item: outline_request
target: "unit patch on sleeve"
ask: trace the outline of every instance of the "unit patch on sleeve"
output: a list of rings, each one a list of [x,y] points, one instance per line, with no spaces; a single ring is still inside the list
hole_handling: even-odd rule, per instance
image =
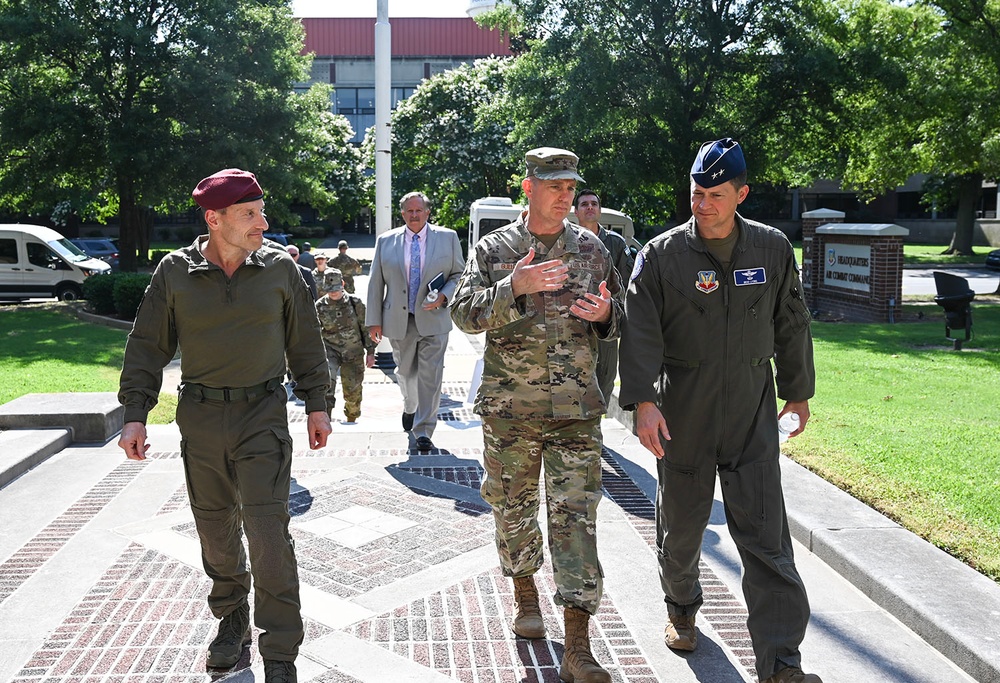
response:
[[[744,269],[734,271],[734,278],[736,286],[760,285],[766,283],[766,275],[764,267],[756,267],[758,268]]]
[[[630,276],[630,282],[635,280],[639,275],[642,271],[645,262],[644,251],[640,251],[636,256],[632,272]]]

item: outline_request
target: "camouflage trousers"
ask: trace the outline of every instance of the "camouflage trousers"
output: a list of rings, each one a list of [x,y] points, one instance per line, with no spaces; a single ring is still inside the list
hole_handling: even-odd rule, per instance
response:
[[[360,407],[362,399],[362,386],[366,368],[364,351],[359,355],[346,357],[340,352],[327,347],[327,362],[331,380],[330,387],[325,397],[327,410],[331,411],[336,405],[336,399],[335,394],[338,372],[342,381],[342,392],[344,400],[344,415],[348,421],[355,421],[360,415]]]
[[[543,540],[538,520],[540,502],[539,479],[543,464],[548,524],[549,548],[557,591],[556,604],[580,608],[593,615],[597,611],[603,591],[603,572],[598,559],[596,540],[597,507],[602,496],[600,454],[602,440],[599,417],[588,420],[513,420],[483,416],[485,478],[481,489],[482,497],[493,509],[496,526],[496,542],[502,570],[505,576],[522,577],[536,573],[543,563]]]

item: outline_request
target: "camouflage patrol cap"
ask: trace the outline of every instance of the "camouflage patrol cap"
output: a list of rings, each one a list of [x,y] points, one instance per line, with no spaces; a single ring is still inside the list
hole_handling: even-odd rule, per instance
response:
[[[349,246],[347,241],[345,240],[340,240],[338,243],[338,248],[347,247]]]
[[[322,252],[316,252],[314,255],[314,260],[325,260],[328,258],[326,254]]]
[[[334,268],[327,269],[327,278],[332,281],[327,287],[327,291],[334,292],[341,291],[344,289],[342,272],[338,269]]]
[[[547,147],[541,147],[530,150],[525,154],[526,176],[533,176],[543,180],[572,179],[584,182],[583,178],[577,173],[578,157],[573,152],[562,149]]]
[[[733,179],[743,173],[747,169],[740,144],[731,138],[725,138],[719,140],[706,142],[700,148],[690,172],[692,180],[701,187],[711,188]]]

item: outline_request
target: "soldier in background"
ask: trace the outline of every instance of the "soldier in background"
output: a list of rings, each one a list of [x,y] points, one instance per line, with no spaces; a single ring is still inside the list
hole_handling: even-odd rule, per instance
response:
[[[375,361],[375,344],[371,339],[365,326],[365,305],[358,297],[345,293],[339,269],[326,269],[324,281],[328,289],[315,303],[316,312],[322,328],[322,336],[325,345],[331,382],[326,398],[326,407],[331,416],[336,401],[335,392],[338,371],[341,377],[345,419],[349,423],[356,422],[359,417],[365,368],[373,368]]]
[[[347,292],[351,294],[355,293],[354,276],[362,274],[362,267],[359,261],[347,255],[348,243],[344,240],[340,240],[338,244],[339,254],[332,259],[329,265],[340,270],[343,276],[344,287]]]
[[[512,630],[522,638],[546,637],[533,576],[543,563],[542,535],[538,525],[539,492],[538,480],[544,464],[551,558],[557,590],[555,601],[564,607],[566,642],[559,678],[565,681],[609,682],[611,676],[594,660],[589,643],[589,618],[598,610],[604,581],[596,546],[597,507],[601,497],[601,416],[606,409],[595,375],[598,339],[616,339],[622,310],[619,280],[607,251],[596,236],[567,221],[578,179],[576,154],[565,150],[539,147],[526,153],[526,177],[521,185],[528,198],[528,209],[513,223],[483,236],[476,245],[457,288],[451,312],[455,324],[466,333],[486,333],[483,378],[474,406],[483,423],[485,479],[481,496],[493,507],[498,551],[503,574],[513,577],[516,609]]]
[[[595,190],[585,189],[578,193],[575,204],[577,223],[597,235],[608,251],[622,284],[627,282],[632,270],[634,262],[633,255],[622,236],[603,227],[599,222],[601,211],[600,199]],[[610,404],[618,367],[618,340],[602,340],[599,344],[599,353],[597,369],[598,383],[606,402]]]
[[[330,290],[332,284],[338,284],[343,282],[339,272],[336,268],[327,268],[327,262],[328,260],[326,254],[322,252],[317,252],[314,256],[316,267],[311,273],[315,283],[318,297],[321,297]]]

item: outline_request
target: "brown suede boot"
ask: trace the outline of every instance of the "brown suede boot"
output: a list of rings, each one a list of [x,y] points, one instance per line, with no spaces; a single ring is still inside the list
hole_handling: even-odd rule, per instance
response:
[[[609,673],[598,665],[591,652],[589,640],[589,622],[590,616],[586,611],[570,607],[565,607],[565,651],[559,675],[561,681],[568,683],[610,683],[612,679]]]
[[[515,606],[515,615],[512,628],[515,634],[523,638],[534,639],[540,639],[546,636],[545,626],[540,610],[538,593],[532,576],[513,578]]]

